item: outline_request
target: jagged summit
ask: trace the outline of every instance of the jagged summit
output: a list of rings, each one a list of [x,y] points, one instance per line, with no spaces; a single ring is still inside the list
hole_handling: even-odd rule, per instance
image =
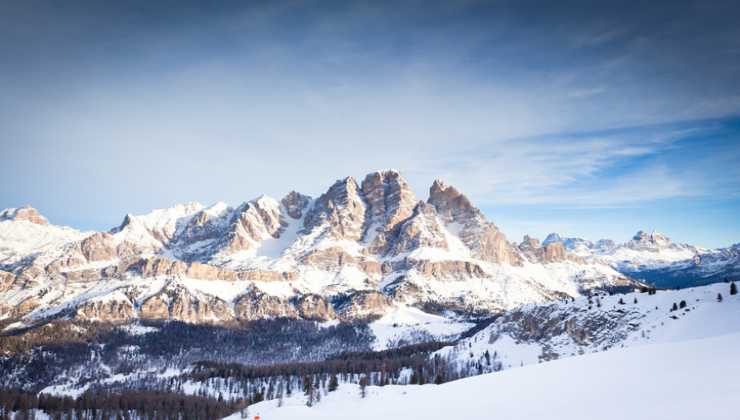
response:
[[[25,221],[40,225],[48,225],[49,223],[47,219],[42,215],[36,209],[29,205],[18,208],[12,208],[4,209],[0,214],[0,221],[10,220],[11,221]]]
[[[440,180],[435,180],[430,188],[427,202],[435,207],[439,215],[448,223],[450,222],[461,221],[466,218],[477,216],[475,213],[479,213],[478,209],[474,207],[468,198],[454,187],[446,184]]]
[[[663,246],[668,246],[672,245],[672,241],[666,236],[660,233],[653,230],[649,233],[640,229],[633,237],[632,240],[636,244],[641,244],[649,246],[654,246],[658,247]]]
[[[563,238],[557,233],[549,233],[543,242],[542,241],[543,245],[546,245],[550,243],[557,242],[563,242]]]

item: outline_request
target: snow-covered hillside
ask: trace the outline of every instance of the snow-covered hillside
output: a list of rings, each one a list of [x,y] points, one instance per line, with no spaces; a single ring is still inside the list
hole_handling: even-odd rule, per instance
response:
[[[566,357],[618,348],[715,336],[740,331],[740,295],[730,295],[730,286],[724,282],[708,286],[679,290],[658,291],[654,293],[633,293],[621,295],[599,295],[589,298],[568,299],[546,305],[527,305],[502,315],[484,329],[452,346],[441,349],[437,354],[455,364],[464,376],[480,371],[501,370]]]
[[[568,419],[572,420],[613,419],[664,419],[681,420],[710,419],[717,420],[738,418],[735,407],[740,390],[740,357],[740,333],[691,340],[647,345],[570,358],[461,380],[439,385],[367,387],[367,397],[361,398],[359,386],[342,385],[311,407],[307,407],[303,395],[296,395],[284,401],[281,408],[276,401],[261,402],[249,408],[249,419],[257,415],[266,420],[354,419],[358,420],[397,419],[508,419]],[[242,418],[237,412],[228,419]]]

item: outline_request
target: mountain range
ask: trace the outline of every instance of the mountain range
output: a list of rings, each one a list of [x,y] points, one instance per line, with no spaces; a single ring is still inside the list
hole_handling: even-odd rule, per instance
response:
[[[140,320],[164,320],[227,325],[244,321],[281,318],[350,322],[377,319],[399,308],[417,308],[429,313],[485,316],[524,305],[590,294],[602,290],[627,290],[646,285],[675,287],[711,283],[739,273],[740,245],[714,251],[672,242],[660,233],[640,232],[622,245],[610,240],[591,241],[551,234],[542,242],[526,235],[520,243],[511,242],[461,191],[435,179],[425,200],[419,200],[399,172],[390,170],[369,173],[360,183],[350,176],[337,181],[316,199],[294,191],[279,200],[264,196],[237,205],[186,203],[140,215],[125,215],[121,224],[105,232],[85,232],[52,224],[31,206],[0,212],[0,318],[5,332],[38,326],[56,318],[124,323]]]

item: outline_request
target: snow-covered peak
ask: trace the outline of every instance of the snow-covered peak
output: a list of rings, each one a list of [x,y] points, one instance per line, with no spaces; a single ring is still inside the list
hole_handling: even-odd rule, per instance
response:
[[[179,219],[193,214],[204,209],[203,204],[196,202],[190,202],[176,205],[172,207],[152,210],[151,212],[141,215],[137,215],[127,214],[123,223],[114,231],[120,231],[126,228],[129,223],[136,223],[152,230],[161,230],[175,225]],[[218,208],[219,204],[212,206]]]
[[[561,242],[563,241],[561,236],[557,233],[550,233],[545,239],[542,243],[543,246],[555,242]]]
[[[49,224],[48,220],[35,209],[29,205],[18,208],[12,208],[4,209],[0,214],[0,221],[24,221],[40,225],[47,225]]]
[[[280,203],[275,199],[266,195],[261,195],[252,201],[256,206],[266,210],[270,210],[279,211],[280,207]]]
[[[60,250],[69,243],[80,240],[92,233],[90,232],[81,232],[75,229],[47,224],[40,224],[24,220],[6,219],[0,222],[0,265],[12,266],[27,257]]]
[[[204,209],[203,205],[197,202],[188,202],[190,203],[178,204],[169,208],[157,209],[143,215],[135,215],[127,214],[120,226],[110,230],[118,242],[126,241],[146,248],[157,249],[164,247],[175,235],[179,226],[183,225],[193,216]],[[211,210],[219,210],[219,206]]]
[[[208,207],[202,210],[210,217],[218,217],[224,214],[229,208],[228,204],[222,201],[219,201]]]
[[[627,243],[627,246],[633,249],[641,249],[658,251],[662,249],[671,248],[678,248],[682,246],[673,243],[668,237],[658,232],[653,231],[650,233],[640,230],[633,236],[632,240]]]
[[[304,211],[308,208],[310,203],[312,200],[310,196],[304,195],[293,190],[280,200],[289,216],[294,219],[300,219],[304,216]]]

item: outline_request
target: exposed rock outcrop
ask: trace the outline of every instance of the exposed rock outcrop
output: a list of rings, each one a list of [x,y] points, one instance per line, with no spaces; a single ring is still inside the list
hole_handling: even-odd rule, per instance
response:
[[[214,296],[196,296],[184,289],[178,287],[163,293],[158,294],[147,299],[141,306],[139,313],[140,318],[155,320],[176,320],[191,323],[227,323],[235,319],[228,303]]]
[[[80,244],[80,249],[86,260],[92,262],[110,260],[118,257],[117,247],[113,238],[110,234],[102,232],[98,232],[84,239]]]
[[[75,318],[80,320],[95,321],[103,321],[113,323],[121,323],[130,321],[136,317],[136,312],[132,303],[128,300],[108,300],[106,301],[89,301],[77,307],[75,314]]]
[[[439,279],[455,279],[462,280],[472,278],[483,278],[487,276],[483,269],[477,264],[469,261],[439,261],[419,260],[405,259],[405,265],[407,269],[414,269],[424,276]]]
[[[292,281],[298,279],[298,273],[294,272],[280,272],[272,271],[255,270],[251,271],[246,271],[238,272],[237,276],[239,280],[262,281],[268,282],[285,281]]]
[[[566,260],[566,252],[562,242],[552,242],[544,246],[544,253],[543,260],[546,262],[553,262],[562,261]]]
[[[359,192],[359,187],[353,177],[348,177],[333,184],[328,191],[319,197],[312,208],[306,215],[304,222],[304,231],[309,232],[320,227],[329,237],[354,241],[360,240],[363,234],[366,211],[366,205]]]
[[[321,269],[331,271],[337,271],[346,265],[355,265],[357,261],[354,257],[347,253],[343,248],[337,247],[332,247],[314,251],[303,257],[302,263]]]
[[[367,213],[365,223],[364,241],[368,243],[370,252],[383,254],[396,232],[396,227],[412,215],[416,202],[416,197],[407,183],[398,172],[392,171],[379,171],[367,175],[361,186],[362,193],[367,203]]]
[[[540,244],[539,240],[525,235],[523,241],[519,244],[518,248],[521,252],[530,262],[537,263],[546,263],[559,262],[568,260],[575,261],[581,261],[581,259],[573,255],[568,254],[563,243],[559,238],[555,239],[552,236],[556,234],[550,234],[547,240]]]
[[[0,293],[4,292],[10,289],[13,285],[15,281],[15,276],[11,273],[0,270]]]
[[[413,214],[410,218],[401,224],[398,236],[395,240],[389,253],[391,255],[398,255],[416,250],[422,248],[438,248],[448,250],[448,244],[442,227],[437,217],[434,206],[420,201],[414,209]]]
[[[339,318],[346,321],[359,321],[366,320],[382,316],[392,304],[391,299],[383,293],[376,291],[363,291],[340,297],[336,303],[338,307],[337,312]]]
[[[480,211],[472,205],[469,199],[452,186],[448,186],[437,179],[430,188],[428,203],[434,206],[440,218],[448,225],[453,225],[453,230],[459,231],[460,239],[473,253],[476,257],[486,261],[516,265],[520,264],[521,260],[519,255],[512,245],[508,243],[503,233],[492,223],[488,222]]]
[[[247,321],[262,319],[271,319],[283,317],[288,318],[298,318],[298,312],[294,306],[287,300],[276,296],[273,296],[258,292],[253,291],[238,298],[235,303],[234,308],[235,313],[238,320]]]
[[[299,316],[304,319],[324,321],[334,319],[335,315],[333,307],[327,299],[320,295],[312,294],[302,295],[296,302],[295,305],[298,311]]]
[[[294,219],[300,219],[307,207],[310,203],[311,199],[310,197],[299,193],[295,191],[290,191],[281,201],[281,203],[285,209],[288,215]]]

